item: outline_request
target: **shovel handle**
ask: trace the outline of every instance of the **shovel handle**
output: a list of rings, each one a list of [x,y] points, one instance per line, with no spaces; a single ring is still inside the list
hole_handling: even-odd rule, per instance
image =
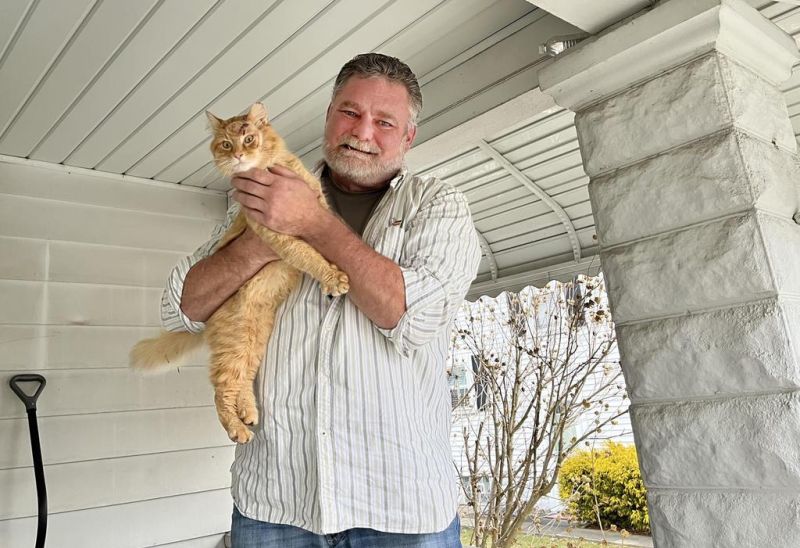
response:
[[[9,382],[10,387],[23,402],[25,404],[26,410],[36,410],[36,402],[46,384],[46,380],[42,375],[36,374],[19,374],[12,377]],[[24,392],[18,384],[20,382],[38,382],[39,386],[38,387],[33,395],[29,395]]]

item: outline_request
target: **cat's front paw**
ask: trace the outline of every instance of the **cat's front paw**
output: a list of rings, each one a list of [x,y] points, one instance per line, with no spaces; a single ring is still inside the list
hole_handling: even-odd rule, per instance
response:
[[[227,431],[229,438],[233,441],[239,444],[245,444],[252,440],[254,436],[253,432],[242,423],[230,425]]]
[[[322,292],[327,295],[338,296],[348,293],[350,287],[349,282],[349,278],[346,273],[338,269],[335,265],[331,265],[331,273],[328,279],[322,285]]]

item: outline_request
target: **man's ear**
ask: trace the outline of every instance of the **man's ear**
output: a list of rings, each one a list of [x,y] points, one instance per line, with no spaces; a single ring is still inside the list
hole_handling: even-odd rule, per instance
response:
[[[416,135],[417,127],[415,124],[411,124],[406,133],[405,142],[405,148],[407,152],[412,146]]]

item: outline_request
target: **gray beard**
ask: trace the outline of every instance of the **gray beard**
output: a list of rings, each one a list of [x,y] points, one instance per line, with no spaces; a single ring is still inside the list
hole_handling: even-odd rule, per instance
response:
[[[338,146],[331,147],[325,144],[324,149],[324,156],[326,163],[333,173],[361,186],[370,187],[379,187],[401,170],[404,160],[404,155],[400,155],[391,162],[385,163],[359,161],[340,152]]]

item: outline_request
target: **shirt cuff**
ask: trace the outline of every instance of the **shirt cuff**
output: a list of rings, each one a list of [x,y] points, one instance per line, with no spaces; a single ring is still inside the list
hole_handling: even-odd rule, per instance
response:
[[[180,306],[185,277],[189,270],[200,258],[186,257],[173,269],[162,297],[161,309],[162,325],[167,331],[187,331],[193,333],[201,333],[205,328],[205,323],[191,320],[182,310]]]
[[[402,355],[406,357],[410,354],[410,346],[409,342],[412,338],[412,319],[417,312],[417,310],[425,301],[425,285],[423,277],[415,270],[407,267],[400,267],[404,282],[405,288],[405,293],[406,309],[395,327],[388,329],[377,327],[378,331],[391,341]]]

